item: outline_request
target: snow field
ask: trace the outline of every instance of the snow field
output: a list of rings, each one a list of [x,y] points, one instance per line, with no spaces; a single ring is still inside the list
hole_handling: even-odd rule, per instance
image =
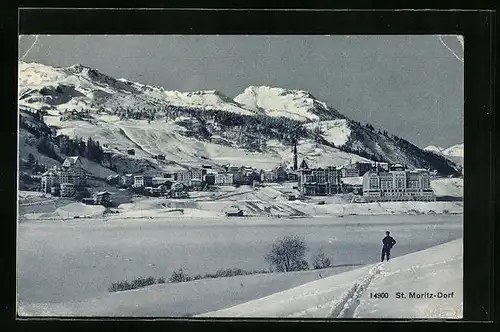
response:
[[[444,178],[442,179],[436,179],[431,181],[431,187],[436,195],[437,196],[444,196],[463,197],[463,178]]]
[[[105,294],[101,296],[85,300],[51,303],[47,302],[23,303],[18,307],[18,314],[23,315],[48,316],[118,316],[151,317],[187,316],[198,314],[212,309],[216,310],[232,304],[243,303],[250,299],[256,299],[273,293],[277,290],[284,290],[315,280],[331,276],[356,267],[349,266],[325,269],[320,271],[303,271],[299,272],[259,274],[221,278],[205,279],[183,283],[169,284],[158,284],[139,289]]]
[[[311,129],[320,128],[323,133],[323,137],[328,141],[335,144],[336,147],[341,147],[350,139],[351,131],[348,125],[348,121],[345,119],[337,119],[335,120],[331,120],[321,121],[310,123],[304,125],[306,128]]]
[[[49,213],[28,213],[23,215],[23,218],[28,220],[47,219],[72,219],[76,216],[80,217],[95,218],[102,217],[105,207],[101,205],[86,205],[82,203],[71,203],[67,205],[56,209],[55,212]]]
[[[309,283],[259,299],[221,310],[205,313],[198,317],[306,317],[359,318],[462,318],[462,292],[463,282],[462,259],[462,238],[445,244],[393,259],[388,262],[375,264]],[[426,292],[434,294],[440,292],[453,293],[453,297],[426,299],[409,298],[412,291],[419,293]],[[386,292],[391,296],[387,299],[374,299],[368,294]],[[406,299],[396,299],[396,291],[406,293]]]
[[[235,101],[243,106],[256,112],[263,112],[267,115],[276,117],[283,116],[300,121],[307,121],[309,120],[316,121],[321,118],[310,111],[314,108],[314,100],[306,91],[294,90],[288,90],[281,88],[262,86],[250,86],[244,90],[244,92],[234,98]],[[327,108],[326,104],[322,107]]]

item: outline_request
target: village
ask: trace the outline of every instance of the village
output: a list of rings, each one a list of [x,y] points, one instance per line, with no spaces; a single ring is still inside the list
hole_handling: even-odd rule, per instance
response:
[[[429,183],[435,173],[425,169],[408,169],[405,165],[382,162],[360,161],[343,165],[311,168],[305,159],[299,164],[296,145],[293,150],[294,154],[293,166],[288,168],[281,164],[273,169],[259,169],[249,166],[225,165],[216,169],[210,163],[173,172],[143,172],[139,174],[115,174],[107,177],[106,185],[129,191],[136,195],[142,196],[163,197],[171,199],[188,199],[197,191],[216,191],[224,187],[252,186],[254,190],[275,183],[288,183],[291,189],[286,198],[291,201],[303,199],[314,196],[332,196],[340,194],[353,194],[356,202],[399,201],[435,201],[436,197]],[[54,166],[40,176],[40,191],[49,195],[77,199],[87,205],[99,205],[110,206],[113,200],[111,192],[104,190],[88,190],[88,176],[78,155],[66,158],[60,166]],[[227,215],[243,216],[243,211],[227,212]],[[109,166],[110,158],[105,158],[102,162],[102,166]],[[164,155],[155,155],[153,159],[166,160]],[[133,155],[132,149],[128,154]]]

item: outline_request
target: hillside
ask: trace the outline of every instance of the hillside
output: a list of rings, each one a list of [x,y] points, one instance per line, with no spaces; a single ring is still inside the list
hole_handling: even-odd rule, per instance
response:
[[[76,140],[72,141],[78,146],[76,153],[69,153],[54,134],[52,129],[43,121],[43,116],[26,110],[24,107],[19,110],[19,129],[18,133],[19,137],[19,190],[30,190],[32,185],[35,181],[30,177],[34,174],[39,174],[54,166],[59,166],[63,162],[65,158],[71,155],[79,155],[82,162],[82,165],[87,174],[91,187],[95,181],[102,185],[107,176],[116,174],[116,172],[108,168],[102,166],[99,160],[92,158],[94,160],[87,159],[92,157],[89,153],[88,144],[81,144]]]
[[[451,161],[460,167],[463,172],[464,162],[464,144],[462,143],[446,148],[431,146],[424,148],[424,151],[427,151],[443,157]]]
[[[393,259],[388,262],[371,265],[312,282],[287,290],[225,309],[203,314],[197,317],[280,317],[360,318],[443,318],[458,319],[463,317],[463,269],[462,238],[448,243]],[[435,295],[432,299],[423,299],[411,298],[411,292],[420,293],[431,293]],[[369,294],[387,292],[391,298],[385,299],[370,298]],[[438,298],[439,292],[453,294],[448,298]],[[406,299],[395,299],[396,292],[402,292]]]
[[[458,167],[445,157],[428,151],[424,151],[404,140],[368,124],[364,125],[349,119],[305,91],[266,87],[250,87],[233,99],[213,90],[193,92],[167,91],[160,87],[154,87],[122,79],[116,79],[83,65],[60,68],[33,63],[19,62],[19,104],[21,108],[33,112],[40,111],[44,112],[43,120],[60,134],[84,139],[91,136],[108,146],[117,156],[130,159],[149,158],[158,153],[165,154],[170,163],[181,167],[208,162],[215,164],[232,163],[267,168],[273,167],[280,163],[290,164],[292,143],[297,140],[300,157],[315,162],[320,166],[339,165],[358,160],[375,160],[406,164],[411,167],[436,169],[442,175],[458,175]],[[139,151],[134,158],[125,155],[124,150],[134,148]]]
[[[139,289],[105,294],[87,299],[58,302],[19,303],[18,313],[22,316],[70,316],[85,317],[94,316],[149,317],[195,316],[201,318],[223,317],[336,318],[435,318],[460,319],[463,315],[463,268],[462,238],[417,252],[394,258],[389,263],[365,265],[361,267],[347,266],[326,269],[295,272],[258,274],[225,278],[205,279],[175,284],[158,284]],[[453,294],[453,298],[409,299],[409,291]],[[390,299],[370,299],[369,293],[386,292],[392,295]],[[396,292],[403,292],[407,299],[395,299]]]
[[[304,122],[312,121],[329,120],[343,117],[340,113],[323,102],[319,101],[312,96],[309,92],[300,90],[288,90],[281,88],[262,86],[250,86],[244,90],[244,92],[234,98],[235,101],[247,108],[257,113],[274,117],[285,117],[299,121]]]

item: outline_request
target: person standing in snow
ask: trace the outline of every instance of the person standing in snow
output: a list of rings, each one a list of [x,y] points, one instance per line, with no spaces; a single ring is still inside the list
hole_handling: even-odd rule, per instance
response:
[[[392,248],[396,243],[396,242],[393,237],[390,236],[390,232],[388,231],[386,231],[386,235],[382,240],[383,245],[381,259],[382,263],[384,261],[384,257],[386,257],[386,260],[389,261],[390,255],[390,251]]]

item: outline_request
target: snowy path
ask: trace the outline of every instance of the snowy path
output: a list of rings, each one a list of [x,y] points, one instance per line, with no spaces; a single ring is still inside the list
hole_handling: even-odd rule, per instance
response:
[[[151,154],[150,152],[145,150],[140,144],[131,138],[131,135],[128,135],[126,131],[121,127],[119,127],[119,131],[125,138],[131,142],[139,149],[148,155],[152,155]]]
[[[352,318],[356,309],[359,305],[361,296],[362,296],[374,278],[380,275],[382,263],[379,263],[371,268],[367,276],[360,280],[356,281],[353,285],[345,294],[341,299],[342,300],[336,302],[328,316],[330,318]]]

